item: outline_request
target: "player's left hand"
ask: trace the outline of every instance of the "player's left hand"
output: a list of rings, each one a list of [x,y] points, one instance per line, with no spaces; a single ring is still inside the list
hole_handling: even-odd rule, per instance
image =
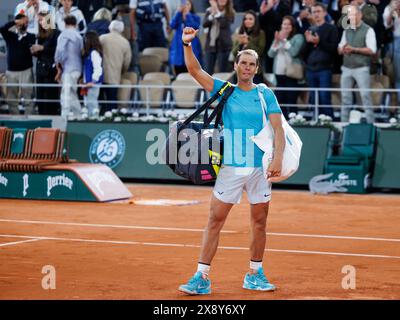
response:
[[[272,182],[274,181],[273,177],[274,178],[280,177],[282,168],[282,160],[275,158],[274,158],[268,168],[267,173],[268,181]]]

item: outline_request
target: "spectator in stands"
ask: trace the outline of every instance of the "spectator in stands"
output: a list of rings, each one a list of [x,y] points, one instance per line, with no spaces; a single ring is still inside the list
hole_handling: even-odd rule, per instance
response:
[[[99,108],[98,99],[101,87],[97,86],[103,82],[102,52],[102,47],[99,38],[98,34],[94,31],[88,31],[84,38],[84,43],[83,56],[84,60],[83,65],[83,83],[85,84],[84,91],[84,104],[88,111],[89,118],[96,117],[99,115]]]
[[[170,17],[174,17],[178,11],[179,11],[181,6],[184,4],[184,0],[166,0],[166,4],[170,15]],[[193,3],[192,4],[193,6]]]
[[[64,31],[66,27],[64,21],[65,17],[69,15],[71,15],[75,17],[77,22],[77,28],[80,34],[83,35],[86,33],[87,29],[86,21],[82,11],[75,6],[73,6],[73,0],[60,0],[62,5],[56,12],[56,21],[57,27],[60,31]]]
[[[138,41],[140,51],[148,47],[167,47],[167,41],[163,29],[163,24],[162,19],[165,17],[169,32],[170,17],[168,9],[166,5],[166,0],[153,1],[143,0],[130,0],[130,5],[131,11],[130,15],[131,27],[131,38]],[[135,29],[136,27],[136,22],[138,26],[138,36]]]
[[[109,27],[110,33],[100,36],[100,41],[102,46],[103,52],[104,83],[105,84],[118,86],[121,82],[122,74],[127,71],[131,62],[131,49],[128,40],[121,35],[124,30],[124,25],[122,21],[117,20],[113,20]],[[103,90],[105,98],[110,101],[118,101],[118,87],[108,87]],[[101,106],[101,114],[118,107],[116,102],[108,102],[109,104]]]
[[[81,114],[81,108],[77,91],[77,84],[82,72],[82,61],[81,54],[83,47],[83,41],[81,36],[77,29],[77,20],[73,14],[65,17],[64,21],[65,27],[58,38],[55,56],[55,61],[58,71],[56,76],[56,80],[62,83],[61,98],[61,116],[68,117],[72,111],[73,117],[79,118]]]
[[[21,13],[25,14],[28,18],[28,27],[27,32],[37,35],[39,31],[39,23],[38,25],[39,15],[38,17],[39,12],[49,12],[54,22],[55,8],[46,2],[42,0],[26,0],[16,6],[15,10],[14,15]]]
[[[372,27],[374,27],[377,22],[378,18],[378,15],[376,7],[372,4],[367,3],[366,0],[353,0],[349,2],[352,5],[358,6],[362,12],[362,16],[363,22]],[[340,18],[338,22],[338,27],[341,28],[346,29],[350,22],[346,20],[344,22],[343,19],[348,16],[346,12],[342,12],[342,16]]]
[[[116,4],[113,9],[113,19],[122,21],[124,24],[124,31],[122,35],[129,41],[131,47],[131,51],[132,55],[131,62],[129,69],[129,71],[134,71],[132,72],[140,73],[139,62],[139,47],[135,34],[135,38],[133,37],[131,25],[131,20],[130,16],[131,10],[129,5],[130,1],[128,0],[115,0],[111,1]]]
[[[275,31],[274,40],[267,54],[272,58],[274,58],[273,71],[277,79],[277,86],[280,87],[293,87],[291,88],[299,87],[299,80],[287,76],[286,73],[289,62],[302,64],[301,55],[302,50],[305,44],[304,36],[301,34],[297,34],[295,19],[291,16],[285,16],[283,19],[280,31]],[[287,117],[289,113],[298,111],[293,106],[297,104],[297,100],[299,92],[295,90],[285,91],[276,91],[277,98],[280,103],[283,114]],[[282,106],[286,104],[290,106]]]
[[[205,71],[210,74],[215,73],[215,66],[217,63],[219,72],[229,72],[229,66],[227,62],[232,48],[231,29],[231,25],[234,21],[234,16],[235,12],[233,8],[231,0],[210,0],[210,6],[206,11],[203,23],[203,27],[208,29],[205,45]]]
[[[174,67],[175,75],[184,72],[188,72],[185,65],[182,38],[183,27],[191,27],[197,30],[200,26],[201,19],[195,12],[192,0],[187,0],[185,5],[181,6],[173,18],[170,25],[171,29],[175,30],[174,36],[172,40],[169,52],[169,59],[170,65]],[[196,36],[191,43],[195,56],[202,65],[202,50],[200,40]]]
[[[327,10],[327,14],[331,17],[333,21],[331,22],[334,24],[336,24],[339,19],[341,15],[340,8],[340,0],[323,0],[319,2],[323,3],[326,6]],[[375,1],[379,1],[381,0],[377,0]]]
[[[270,48],[273,41],[275,32],[281,28],[282,20],[283,16],[290,15],[290,5],[287,1],[281,0],[263,0],[260,7],[259,23],[261,28],[265,33],[266,41],[265,45],[267,49]],[[265,55],[265,72],[271,73],[273,68],[273,59],[267,55]]]
[[[305,36],[307,44],[304,53],[306,65],[306,77],[308,86],[315,88],[330,88],[332,83],[332,74],[333,62],[336,56],[336,51],[338,44],[338,31],[336,26],[332,24],[328,24],[325,20],[327,10],[324,4],[316,2],[311,9],[314,22],[314,26],[305,32]],[[331,95],[330,91],[320,91],[318,101],[322,108],[319,108],[319,113],[327,115],[333,118],[334,115],[332,107],[327,107],[331,105]],[[315,100],[315,92],[310,92],[310,104],[314,106]]]
[[[262,65],[262,58],[264,54],[265,50],[265,35],[264,31],[260,29],[256,12],[251,10],[245,12],[241,25],[235,33],[234,38],[232,53],[233,57],[236,57],[237,53],[242,50],[247,49],[252,49],[256,51],[259,57],[260,65]],[[254,83],[263,83],[263,72],[262,68],[258,68],[258,72],[253,79]]]
[[[372,28],[362,21],[362,13],[360,8],[355,5],[350,5],[351,12],[354,12],[354,25],[349,15],[352,26],[344,30],[338,49],[339,54],[343,55],[343,60],[341,80],[341,89],[352,89],[355,81],[361,90],[360,93],[366,116],[367,122],[374,123],[374,113],[372,108],[371,93],[363,89],[370,89],[370,74],[371,58],[377,52],[375,33]],[[353,103],[352,101],[353,95],[351,91],[342,91],[342,99],[341,122],[348,122],[350,109]]]
[[[30,48],[35,42],[35,35],[27,32],[28,22],[28,17],[22,13],[18,13],[15,17],[13,21],[7,23],[0,28],[0,32],[7,45],[7,69],[6,74],[8,83],[19,84],[21,85],[33,83],[32,66],[33,66]],[[24,98],[25,108],[25,114],[32,114],[34,111],[34,103],[32,99],[32,95],[33,91],[32,87],[23,86],[19,87],[8,87],[7,92],[7,96],[10,114],[19,115],[18,103],[19,97],[19,92],[21,92],[21,97]]]
[[[312,6],[316,3],[316,0],[304,0],[301,9],[293,15],[295,18],[297,22],[297,27],[300,33],[304,33],[306,31],[312,26],[314,25],[314,20],[311,11]],[[331,16],[327,13],[325,17],[326,22],[329,23],[334,23],[334,22]]]
[[[389,50],[388,51],[391,56],[393,62],[394,70],[394,75],[395,87],[400,90],[400,0],[392,0],[390,4],[386,7],[384,11],[383,18],[385,28],[389,30],[392,29],[393,35],[393,40],[390,44]],[[400,105],[400,91],[398,91],[397,96],[398,105]]]
[[[259,5],[257,0],[245,0],[247,1],[239,0],[233,0],[233,6],[235,11],[238,12],[245,12],[251,10],[255,11],[256,13],[259,9]]]
[[[76,5],[82,12],[86,21],[91,21],[94,14],[97,11],[101,8],[105,6],[106,2],[105,0],[76,0]]]
[[[383,15],[385,7],[390,3],[390,0],[368,0],[368,3],[375,6],[377,11],[377,21],[374,27],[375,35],[376,33],[377,45],[378,51],[384,46],[387,44],[387,40],[385,37],[385,30],[383,18]],[[383,49],[381,52],[382,56],[384,52],[384,50]]]
[[[54,58],[57,45],[57,41],[60,34],[60,31],[56,29],[54,23],[50,26],[47,21],[48,12],[39,12],[39,25],[38,44],[33,45],[31,48],[31,53],[37,57],[36,70],[36,82],[39,84],[44,84],[48,83],[52,84],[56,84],[55,78],[57,73]],[[52,101],[39,101],[37,102],[39,114],[44,115],[59,115],[61,110],[60,109],[59,98],[60,96],[58,87],[45,87],[39,86],[36,90],[36,96],[38,100],[54,100]]]
[[[87,29],[89,31],[96,31],[99,36],[105,34],[109,32],[109,25],[112,19],[112,15],[111,11],[106,8],[101,8],[94,14],[92,22],[88,24]]]

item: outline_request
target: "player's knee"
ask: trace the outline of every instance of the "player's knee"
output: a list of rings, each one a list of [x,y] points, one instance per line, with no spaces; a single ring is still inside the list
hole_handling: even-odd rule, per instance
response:
[[[215,209],[211,209],[208,223],[208,229],[213,230],[220,230],[222,227],[225,221],[226,216],[221,214],[216,210]]]
[[[258,231],[264,231],[266,228],[266,216],[264,215],[260,215],[255,217],[253,216],[251,220],[251,223],[253,230]]]

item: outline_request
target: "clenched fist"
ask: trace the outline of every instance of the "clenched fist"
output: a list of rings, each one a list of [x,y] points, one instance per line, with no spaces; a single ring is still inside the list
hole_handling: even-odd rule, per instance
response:
[[[191,43],[194,38],[195,38],[199,30],[195,30],[194,28],[189,27],[185,27],[183,30],[182,37],[182,41],[185,43]]]

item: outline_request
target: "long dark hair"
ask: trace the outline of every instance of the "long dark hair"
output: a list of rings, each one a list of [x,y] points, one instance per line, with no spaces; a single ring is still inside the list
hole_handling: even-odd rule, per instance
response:
[[[233,3],[232,0],[227,0],[227,2],[225,8],[224,7],[225,12],[225,16],[230,19],[234,19],[235,13],[235,11],[233,7]]]
[[[195,10],[194,4],[192,0],[188,0],[186,1],[190,2],[191,6],[190,14],[191,12],[191,14],[195,14],[196,13]]]
[[[83,56],[87,56],[90,54],[91,50],[95,50],[99,52],[99,54],[102,54],[102,46],[100,42],[99,37],[96,31],[91,31],[93,30],[89,31],[85,34],[84,41]]]
[[[53,33],[55,29],[54,21],[52,21],[52,18],[48,11],[47,13],[43,11],[38,13],[38,16],[45,18],[46,18],[46,23],[48,24],[48,28],[43,28],[41,24],[42,23],[38,23],[39,28],[38,31],[38,38],[41,39],[46,39],[50,37]]]
[[[252,36],[258,36],[260,32],[260,28],[256,12],[253,10],[249,10],[245,12],[243,18],[242,23],[239,30],[239,34],[245,34],[243,33],[252,34]],[[245,26],[244,22],[246,17],[246,15],[252,15],[254,18],[255,23],[253,27],[251,29],[247,29]]]
[[[297,34],[297,32],[296,21],[294,17],[289,15],[287,15],[282,18],[282,23],[285,19],[289,20],[292,26],[292,30],[288,37],[288,39],[292,38],[293,36]]]

